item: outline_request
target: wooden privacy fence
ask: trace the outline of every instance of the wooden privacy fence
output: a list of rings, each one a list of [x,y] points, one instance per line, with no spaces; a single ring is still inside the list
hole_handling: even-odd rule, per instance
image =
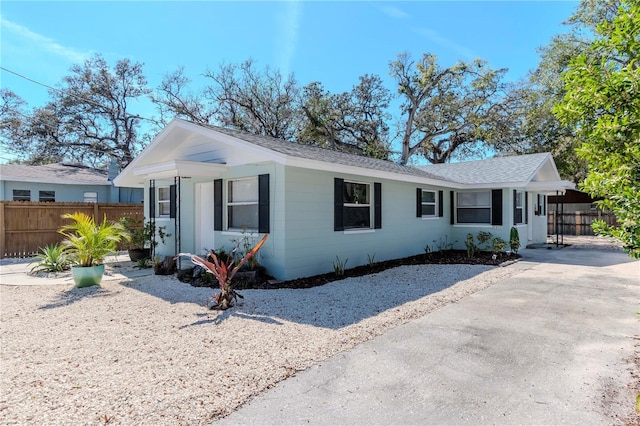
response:
[[[144,219],[143,204],[101,203],[45,202],[1,201],[0,206],[0,257],[26,257],[38,253],[41,247],[61,242],[64,237],[58,233],[59,229],[70,221],[61,218],[64,213],[82,212],[93,217],[97,222],[101,222],[106,214],[107,220],[118,221],[121,217],[130,216],[139,219]]]
[[[617,221],[616,217],[612,213],[594,212],[575,212],[557,213],[553,211],[549,211],[547,216],[548,220],[548,234],[553,235],[557,234],[564,235],[595,235],[592,228],[592,223],[597,220],[603,221],[610,225],[614,225]]]

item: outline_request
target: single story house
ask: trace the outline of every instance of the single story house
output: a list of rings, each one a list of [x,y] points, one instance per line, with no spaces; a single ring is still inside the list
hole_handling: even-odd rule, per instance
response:
[[[486,230],[508,242],[511,226],[517,227],[522,245],[546,241],[546,195],[574,187],[572,183],[561,180],[551,154],[539,154],[419,167],[405,166],[391,162],[340,152],[174,119],[156,137],[115,179],[115,185],[146,188],[145,214],[172,234],[171,241],[158,249],[157,254],[171,255],[181,251],[202,255],[208,249],[230,248],[247,234],[256,242],[265,232],[271,235],[259,253],[259,261],[276,279],[285,280],[331,272],[336,261],[347,261],[347,268],[368,263],[369,258],[381,261],[423,253],[426,248],[450,243],[463,250],[466,234]]]
[[[135,203],[141,203],[144,197],[142,189],[138,188],[114,187],[113,182],[119,171],[114,161],[108,171],[75,164],[57,163],[37,166],[13,164],[0,164],[0,200],[7,201],[63,202]]]

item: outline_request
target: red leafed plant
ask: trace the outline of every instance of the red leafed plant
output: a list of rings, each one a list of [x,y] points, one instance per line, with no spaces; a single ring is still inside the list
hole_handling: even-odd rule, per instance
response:
[[[238,297],[244,298],[234,290],[232,286],[232,280],[234,276],[249,259],[256,255],[267,239],[270,234],[265,234],[259,242],[234,266],[234,259],[232,255],[225,263],[212,252],[207,256],[213,260],[213,263],[193,254],[185,253],[180,253],[175,257],[184,256],[188,256],[194,264],[202,267],[207,272],[211,273],[217,280],[219,284],[220,292],[214,296],[215,304],[208,306],[212,309],[216,308],[225,310],[233,306]]]

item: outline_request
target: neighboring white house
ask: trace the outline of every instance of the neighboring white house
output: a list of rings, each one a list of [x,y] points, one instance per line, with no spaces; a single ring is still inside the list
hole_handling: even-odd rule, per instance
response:
[[[249,233],[256,242],[264,232],[271,235],[261,250],[259,261],[274,278],[285,280],[333,271],[334,261],[348,259],[347,268],[365,264],[370,256],[380,261],[423,253],[426,245],[433,247],[446,240],[463,250],[466,234],[485,230],[508,241],[511,227],[518,227],[522,244],[546,241],[546,195],[574,187],[572,183],[560,180],[551,154],[539,154],[419,167],[402,166],[392,162],[318,148],[211,126],[204,126],[177,119],[167,125],[142,152],[113,182],[118,186],[146,188],[145,216],[152,218],[172,234],[171,241],[158,249],[158,254],[172,255],[179,251],[203,254],[206,249],[232,248],[234,241]]]
[[[113,180],[118,173],[117,166],[113,165],[109,170],[96,169],[81,165],[60,163],[54,163],[38,166],[11,164],[0,164],[0,200],[13,201],[58,202],[89,202],[112,203],[139,203],[143,201],[143,190],[136,188],[118,188],[113,185]]]

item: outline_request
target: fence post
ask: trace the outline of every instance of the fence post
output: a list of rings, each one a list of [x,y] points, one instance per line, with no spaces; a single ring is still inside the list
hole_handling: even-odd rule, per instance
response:
[[[6,237],[5,216],[5,203],[1,201],[0,206],[0,258],[3,258],[5,254],[5,241]]]
[[[98,203],[94,203],[93,207],[93,211],[94,221],[97,223],[101,222],[98,216],[99,211],[98,207]]]
[[[577,211],[575,212],[576,234],[574,234],[578,236],[581,235],[581,212]]]

